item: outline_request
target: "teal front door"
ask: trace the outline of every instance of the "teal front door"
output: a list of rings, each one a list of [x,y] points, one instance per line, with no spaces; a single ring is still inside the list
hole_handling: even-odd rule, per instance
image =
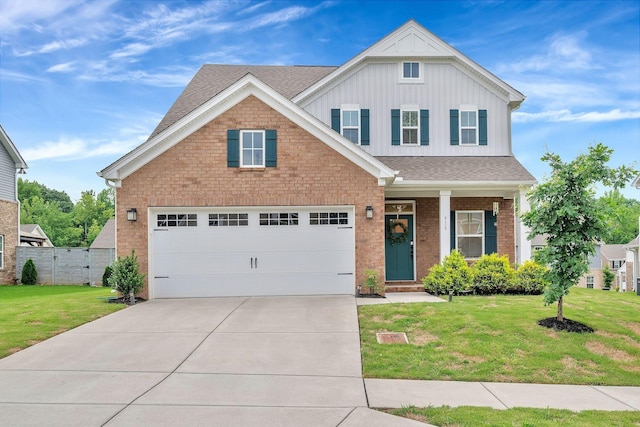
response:
[[[414,273],[413,228],[413,215],[392,214],[394,215],[385,215],[385,259],[386,281],[411,281],[415,280]]]

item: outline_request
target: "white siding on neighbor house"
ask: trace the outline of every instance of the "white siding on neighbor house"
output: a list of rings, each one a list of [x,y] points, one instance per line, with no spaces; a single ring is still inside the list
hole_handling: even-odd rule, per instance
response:
[[[16,194],[16,171],[15,164],[11,157],[0,143],[0,199],[13,201],[17,201]]]
[[[331,122],[331,109],[340,108],[341,104],[357,104],[370,110],[370,145],[362,147],[373,156],[511,156],[510,129],[510,112],[508,104],[508,94],[501,89],[472,72],[465,73],[459,65],[451,63],[422,63],[421,72],[424,77],[424,83],[399,83],[399,61],[369,63],[352,73],[328,90],[302,103],[303,108],[330,126]],[[429,111],[430,141],[428,146],[391,146],[391,109],[400,109],[403,104],[413,104]],[[488,118],[488,146],[450,146],[450,109],[457,109],[464,104],[476,105],[478,109],[486,109]]]

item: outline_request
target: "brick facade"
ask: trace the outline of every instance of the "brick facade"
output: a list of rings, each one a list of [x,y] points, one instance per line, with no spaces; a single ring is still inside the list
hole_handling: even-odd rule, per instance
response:
[[[355,205],[356,284],[362,282],[364,269],[376,269],[384,278],[384,188],[378,185],[377,179],[256,98],[252,96],[237,104],[185,139],[123,180],[122,187],[117,189],[117,254],[122,257],[135,249],[142,272],[148,274],[148,208],[163,206],[248,206]],[[277,129],[277,167],[260,169],[227,168],[227,129]],[[139,215],[136,222],[126,221],[126,210],[130,208],[136,208]],[[374,209],[374,218],[366,220],[365,207],[371,205]],[[140,295],[148,298],[148,286]]]
[[[15,248],[19,243],[18,225],[19,217],[19,204],[16,202],[0,200],[0,235],[4,236],[3,261],[3,265],[0,269],[0,284],[13,284],[16,277],[16,261]]]

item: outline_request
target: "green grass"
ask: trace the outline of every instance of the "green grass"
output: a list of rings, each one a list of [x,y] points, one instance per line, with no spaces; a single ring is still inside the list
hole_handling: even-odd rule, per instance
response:
[[[474,427],[478,426],[507,427],[519,426],[526,427],[568,426],[577,427],[637,427],[640,423],[640,412],[628,411],[587,411],[575,412],[567,410],[516,408],[505,410],[497,410],[481,407],[465,407],[451,408],[447,407],[435,408],[416,408],[411,407],[386,411],[393,414],[443,427]]]
[[[567,384],[619,385],[640,386],[640,297],[630,293],[619,293],[573,287],[569,296],[565,297],[565,317],[591,326],[597,331],[589,335],[554,331],[540,326],[535,322],[543,318],[555,316],[558,306],[544,307],[541,296],[475,296],[455,297],[451,303],[436,303],[392,304],[359,307],[360,330],[364,376],[370,378],[386,378]],[[407,333],[410,344],[377,344],[375,333],[384,331]]]
[[[4,357],[58,334],[100,317],[124,308],[124,304],[109,304],[105,302],[104,298],[112,295],[109,288],[96,288],[80,286],[59,286],[0,286],[0,358]]]

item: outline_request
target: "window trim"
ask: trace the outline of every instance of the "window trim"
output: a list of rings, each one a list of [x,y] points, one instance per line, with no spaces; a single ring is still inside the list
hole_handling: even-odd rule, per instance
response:
[[[421,145],[420,130],[420,109],[418,105],[402,105],[400,109],[400,145],[403,146],[416,147]],[[405,112],[411,112],[416,113],[416,126],[403,126],[403,116]],[[416,143],[404,143],[404,129],[416,129]]]
[[[459,239],[461,237],[466,237],[481,238],[481,252],[480,256],[476,257],[468,257],[463,254],[464,258],[467,260],[477,260],[485,254],[485,223],[486,219],[484,210],[456,210],[455,213],[455,238],[456,248],[462,255],[462,251],[460,250]],[[480,234],[460,234],[460,228],[458,225],[458,214],[476,214],[478,213],[482,214],[481,215],[482,221],[480,227]]]
[[[594,289],[595,283],[595,277],[592,275],[587,275],[586,277],[585,284],[586,288],[590,289]]]
[[[407,60],[399,62],[399,83],[424,83],[424,67],[422,62],[414,60]],[[418,77],[414,77],[410,76],[405,78],[404,70],[405,64],[417,64],[418,68]]]
[[[344,104],[340,106],[340,134],[349,140],[356,145],[361,145],[361,130],[362,126],[361,119],[361,110],[359,104]],[[355,112],[358,124],[357,126],[345,126],[344,113],[346,112]],[[357,129],[357,142],[354,142],[344,135],[344,129],[350,130]]]
[[[4,235],[2,234],[0,234],[0,270],[4,269]]]
[[[473,105],[461,105],[459,109],[459,145],[464,146],[479,146],[479,117],[478,110],[477,106]],[[463,126],[463,113],[475,113],[475,126]],[[475,143],[472,144],[468,143],[464,143],[462,135],[464,130],[470,130],[473,128],[475,137],[474,136]]]
[[[239,164],[240,168],[245,168],[252,169],[259,168],[261,169],[266,168],[266,131],[263,129],[245,129],[239,131]],[[243,135],[247,133],[260,133],[262,136],[262,165],[244,165],[244,158]],[[251,152],[254,153],[254,148],[252,147]],[[253,161],[253,155],[252,157],[252,163]]]

